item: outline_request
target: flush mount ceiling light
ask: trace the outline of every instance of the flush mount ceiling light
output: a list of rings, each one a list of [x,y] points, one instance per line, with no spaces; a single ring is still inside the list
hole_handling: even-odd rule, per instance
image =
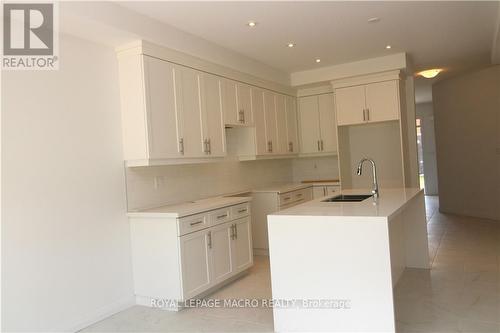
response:
[[[316,63],[320,63],[321,61],[322,60],[318,58],[316,59],[315,60]]]
[[[416,74],[425,78],[429,78],[428,79],[436,77],[441,71],[442,73],[442,69],[428,69],[430,70],[425,70],[418,73]]]
[[[291,42],[290,41],[287,45],[288,48],[292,48],[295,47],[295,43]]]
[[[387,49],[391,49],[392,48],[391,45],[386,45],[385,49],[386,48]]]
[[[247,26],[251,27],[252,28],[256,26],[257,24],[257,22],[252,20],[247,22]]]
[[[370,23],[376,23],[380,21],[380,18],[378,17],[373,17],[371,18],[370,18],[367,20],[369,24]]]

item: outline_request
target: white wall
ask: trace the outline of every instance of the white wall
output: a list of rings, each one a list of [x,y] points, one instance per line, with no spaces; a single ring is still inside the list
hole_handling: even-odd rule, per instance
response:
[[[239,162],[233,161],[229,162],[183,165],[131,168],[127,168],[127,186],[128,206],[130,210],[161,205],[193,200],[256,188],[270,185],[270,183],[289,182],[293,180],[291,163],[290,159],[268,160]],[[155,177],[157,186],[155,188]]]
[[[300,182],[304,180],[334,180],[339,179],[338,159],[337,156],[327,156],[323,157],[318,157],[300,158],[294,159],[292,163],[293,171],[293,178],[294,182]]]
[[[60,36],[60,71],[3,72],[2,83],[2,288],[2,331],[48,331],[73,330],[129,305],[133,295],[129,242],[122,150],[117,66],[114,50],[71,37]]]
[[[440,202],[440,210],[444,212],[495,219],[500,220],[500,65],[468,73],[436,83],[433,87],[433,99],[435,123],[436,145]]]
[[[434,115],[432,102],[422,103],[416,105],[416,110],[417,118],[421,119],[422,143],[424,169],[425,191],[425,195],[438,195],[437,165],[436,158],[435,131],[434,126]]]

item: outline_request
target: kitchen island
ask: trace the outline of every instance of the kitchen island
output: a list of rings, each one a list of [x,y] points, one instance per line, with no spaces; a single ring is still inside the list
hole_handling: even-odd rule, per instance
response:
[[[272,290],[272,299],[284,301],[279,303],[287,306],[274,306],[274,327],[276,332],[313,331],[346,332],[395,332],[393,288],[406,267],[429,269],[429,260],[424,195],[422,190],[414,188],[383,189],[378,199],[371,197],[359,202],[323,202],[330,196],[310,201],[268,216],[268,221]],[[366,194],[370,191],[344,190],[341,194]]]

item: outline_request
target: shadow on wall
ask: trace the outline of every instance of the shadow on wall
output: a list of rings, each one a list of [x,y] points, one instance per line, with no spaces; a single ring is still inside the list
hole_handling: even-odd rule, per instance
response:
[[[500,76],[500,64],[441,81],[433,86],[433,102],[434,110],[439,193],[440,197],[440,211],[470,216],[500,220]]]

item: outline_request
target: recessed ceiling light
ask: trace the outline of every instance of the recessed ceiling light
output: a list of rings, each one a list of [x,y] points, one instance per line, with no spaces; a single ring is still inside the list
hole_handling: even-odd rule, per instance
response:
[[[380,21],[380,18],[378,17],[371,17],[373,18],[369,18],[368,21],[370,23],[376,23]]]
[[[247,25],[250,27],[255,27],[257,24],[257,22],[253,21],[248,21]]]
[[[322,60],[318,58],[316,59],[315,60],[316,63],[320,63],[321,61]]]
[[[391,45],[388,45],[384,48],[388,49],[391,49]]]
[[[290,48],[291,48],[295,47],[295,43],[291,42],[290,42],[286,45]]]
[[[428,69],[430,70],[425,70],[418,73],[416,74],[426,78],[433,78],[437,76],[441,71],[442,73],[442,69]]]

